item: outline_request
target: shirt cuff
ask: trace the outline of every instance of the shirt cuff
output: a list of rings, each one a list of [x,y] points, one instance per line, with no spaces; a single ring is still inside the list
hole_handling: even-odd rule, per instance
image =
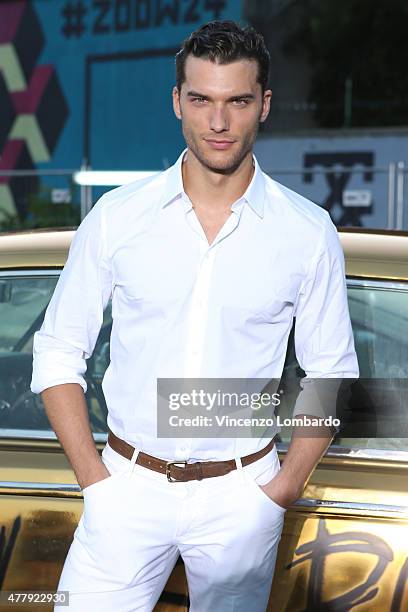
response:
[[[342,406],[350,398],[350,385],[359,377],[343,378],[310,378],[304,377],[300,382],[301,390],[297,398],[293,412],[292,418],[302,415],[307,415],[313,418],[326,419],[322,424],[330,427],[333,435],[338,433],[342,428],[338,415],[343,414]]]
[[[33,361],[33,372],[30,387],[31,391],[37,394],[52,386],[68,383],[79,383],[83,389],[85,394],[87,390],[87,384],[83,375],[86,370],[86,363],[84,359],[77,354],[71,353],[62,354],[58,352],[47,352],[47,353],[36,355]]]

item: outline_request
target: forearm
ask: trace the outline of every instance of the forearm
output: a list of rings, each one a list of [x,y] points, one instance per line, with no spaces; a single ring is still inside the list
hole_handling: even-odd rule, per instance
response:
[[[84,393],[82,387],[78,384],[66,383],[45,389],[41,394],[49,421],[59,440],[74,470],[79,486],[83,488],[99,480],[109,474],[100,457],[94,442],[90,427],[87,406]]]
[[[279,473],[279,477],[283,483],[290,483],[296,495],[300,496],[318,463],[330,444],[333,436],[329,435],[322,437],[309,437],[292,435],[290,444]]]

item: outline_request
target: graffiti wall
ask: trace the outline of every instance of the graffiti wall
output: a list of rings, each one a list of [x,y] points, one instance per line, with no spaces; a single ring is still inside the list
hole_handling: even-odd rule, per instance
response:
[[[60,168],[77,170],[84,162],[96,169],[163,169],[173,162],[183,144],[179,123],[172,111],[171,90],[175,81],[174,56],[184,38],[203,23],[218,18],[240,19],[240,0],[33,0],[0,2],[0,171]],[[1,207],[11,212],[17,207],[21,217],[26,214],[27,203],[23,196],[38,189],[38,177],[23,180],[3,175],[0,179],[0,195]]]

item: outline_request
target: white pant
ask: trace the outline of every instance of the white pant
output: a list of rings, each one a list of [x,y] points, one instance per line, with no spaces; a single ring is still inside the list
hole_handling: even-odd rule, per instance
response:
[[[106,444],[102,454],[104,463],[112,475],[83,489],[84,508],[63,568],[58,589],[70,592],[70,612],[87,612],[94,609],[100,612],[117,612],[152,611],[180,554],[184,561],[189,590],[190,612],[264,612],[267,606],[286,509],[273,502],[258,485],[268,483],[281,468],[275,445],[267,455],[244,468],[236,457],[237,469],[224,476],[181,482],[169,483],[166,476],[135,464],[138,449],[130,462]]]

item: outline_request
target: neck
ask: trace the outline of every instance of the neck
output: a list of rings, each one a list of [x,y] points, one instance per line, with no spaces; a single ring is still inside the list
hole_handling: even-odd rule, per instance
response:
[[[194,207],[210,210],[223,210],[227,209],[238,199],[242,196],[250,183],[254,173],[254,164],[252,158],[252,152],[247,155],[237,169],[229,175],[225,175],[213,172],[201,164],[198,160],[192,153],[189,148],[182,164],[182,173],[184,190],[192,202]]]

